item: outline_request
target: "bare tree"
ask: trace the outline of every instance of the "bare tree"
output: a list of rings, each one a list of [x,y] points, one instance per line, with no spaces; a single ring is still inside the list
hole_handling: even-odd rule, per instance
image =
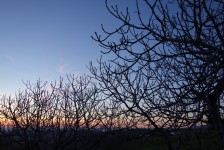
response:
[[[115,101],[122,103],[128,111],[134,112],[145,117],[154,128],[160,131],[164,136],[169,149],[174,149],[164,129],[168,127],[176,128],[185,127],[191,128],[199,124],[208,124],[216,131],[219,139],[220,148],[224,139],[223,118],[224,90],[224,25],[224,5],[223,1],[207,0],[178,0],[170,1],[156,0],[150,1],[146,0],[142,1],[136,0],[136,8],[128,7],[124,9],[116,5],[112,5],[110,1],[106,0],[106,6],[109,12],[122,23],[113,31],[109,31],[102,27],[105,37],[95,33],[94,39],[106,50],[102,54],[108,54],[114,57],[108,62],[102,58],[98,61],[99,67],[97,68],[90,64],[90,70],[96,79],[101,83],[101,87],[105,93],[113,97]]]
[[[91,82],[89,77],[86,76],[76,77],[72,75],[68,75],[65,82],[61,77],[59,83],[53,82],[50,84],[44,83],[39,80],[34,85],[29,82],[25,83],[26,88],[22,91],[19,91],[14,97],[10,96],[9,97],[5,96],[1,97],[0,102],[0,111],[1,119],[6,122],[3,126],[9,125],[8,133],[1,131],[6,137],[9,136],[8,147],[10,149],[36,150],[43,149],[56,149],[60,150],[73,149],[77,150],[80,149],[91,149],[91,145],[96,145],[96,139],[91,137],[95,132],[95,130],[98,125],[99,121],[96,121],[99,119],[97,111],[101,105],[99,105],[100,101],[98,98],[99,93],[94,83]]]
[[[13,97],[10,96],[8,97],[5,96],[1,98],[0,113],[6,121],[10,128],[8,130],[7,134],[10,134],[12,140],[10,145],[13,150],[13,146],[26,150],[34,149],[43,149],[44,139],[48,130],[47,131],[51,119],[49,113],[52,109],[52,102],[54,94],[54,91],[50,91],[46,90],[47,82],[43,83],[38,79],[37,83],[32,85],[30,82],[25,83],[26,87],[25,91],[20,91]]]
[[[56,90],[60,96],[59,109],[56,116],[56,120],[60,122],[60,126],[57,131],[65,131],[61,135],[65,145],[63,146],[70,146],[74,149],[87,149],[86,147],[91,145],[90,143],[86,144],[86,142],[91,142],[89,140],[92,130],[94,130],[97,125],[97,115],[96,111],[99,103],[98,98],[98,92],[96,86],[90,80],[87,76],[76,77],[72,75],[67,76],[68,83],[64,83],[62,78]],[[59,145],[54,148],[61,147]],[[55,142],[58,143],[60,142]]]

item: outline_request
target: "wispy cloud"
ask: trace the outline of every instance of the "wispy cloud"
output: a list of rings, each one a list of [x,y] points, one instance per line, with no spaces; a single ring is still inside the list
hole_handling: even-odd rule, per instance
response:
[[[71,74],[75,74],[73,75],[78,76],[81,74],[77,72],[76,72],[72,69],[68,66],[70,65],[64,64],[61,65],[60,64],[56,70],[56,72],[62,75]]]
[[[4,58],[11,63],[15,63],[15,58],[12,56],[8,55],[4,55]]]
[[[67,65],[60,65],[59,67],[58,65],[57,71],[58,73],[63,74],[67,74],[71,71],[69,70]]]

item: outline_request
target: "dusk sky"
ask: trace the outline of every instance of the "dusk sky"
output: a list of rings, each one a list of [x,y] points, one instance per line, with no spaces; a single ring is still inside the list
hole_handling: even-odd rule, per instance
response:
[[[65,77],[66,74],[70,74],[81,75],[88,72],[86,66],[90,61],[94,61],[100,57],[102,48],[96,42],[91,39],[91,35],[94,35],[94,32],[102,33],[101,28],[101,24],[103,24],[107,27],[113,27],[116,23],[116,19],[113,18],[106,9],[104,2],[104,0],[0,0],[0,67],[1,71],[0,78],[0,95],[12,93],[13,94],[19,90],[19,88],[23,89],[24,85],[22,81],[30,81],[34,84],[39,78],[43,81],[53,81],[58,80],[60,76]]]

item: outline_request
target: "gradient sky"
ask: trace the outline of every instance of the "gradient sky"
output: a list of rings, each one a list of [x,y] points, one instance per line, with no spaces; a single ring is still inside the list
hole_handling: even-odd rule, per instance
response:
[[[24,85],[22,81],[29,81],[34,82],[40,78],[43,81],[53,81],[58,80],[60,76],[65,77],[65,75],[73,73],[77,75],[88,73],[88,69],[86,67],[91,60],[95,60],[100,57],[100,50],[102,50],[95,41],[92,40],[90,36],[94,34],[94,31],[101,32],[101,27],[99,26],[103,23],[107,28],[116,25],[116,21],[107,11],[103,0],[1,0],[0,3],[0,95],[12,93],[13,94],[19,90],[19,88],[23,89]]]

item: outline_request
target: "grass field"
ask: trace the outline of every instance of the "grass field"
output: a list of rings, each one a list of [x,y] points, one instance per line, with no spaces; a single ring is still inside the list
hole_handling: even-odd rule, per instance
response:
[[[122,131],[100,132],[94,132],[93,134],[86,137],[82,136],[83,134],[80,133],[79,140],[75,141],[73,137],[69,137],[63,136],[63,138],[57,142],[53,143],[53,137],[45,139],[47,140],[44,146],[43,144],[41,149],[54,150],[56,146],[60,150],[74,150],[74,143],[78,146],[75,150],[168,150],[165,140],[158,132],[151,131],[145,130],[124,130]],[[173,149],[178,150],[224,150],[222,147],[218,147],[218,143],[222,143],[217,139],[217,134],[212,131],[207,130],[199,131],[187,131],[183,130],[177,134],[168,136]],[[19,147],[19,145],[9,139],[7,141],[5,136],[0,136],[0,150],[4,150],[19,149],[24,150],[24,148],[20,147],[22,143],[21,142]],[[38,148],[32,147],[32,150],[40,150]],[[70,138],[71,142],[68,142]],[[61,148],[58,147],[61,146]]]
[[[217,141],[216,137],[211,134],[207,134],[197,134],[193,136],[195,137],[191,137],[188,135],[183,135],[177,136],[177,135],[169,137],[173,148],[177,148],[179,150],[213,150],[217,149],[224,150],[224,148],[217,148]],[[151,138],[143,139],[136,139],[131,141],[127,141],[114,146],[113,147],[112,149],[115,150],[168,150],[168,149],[164,140],[162,137],[149,137]]]

